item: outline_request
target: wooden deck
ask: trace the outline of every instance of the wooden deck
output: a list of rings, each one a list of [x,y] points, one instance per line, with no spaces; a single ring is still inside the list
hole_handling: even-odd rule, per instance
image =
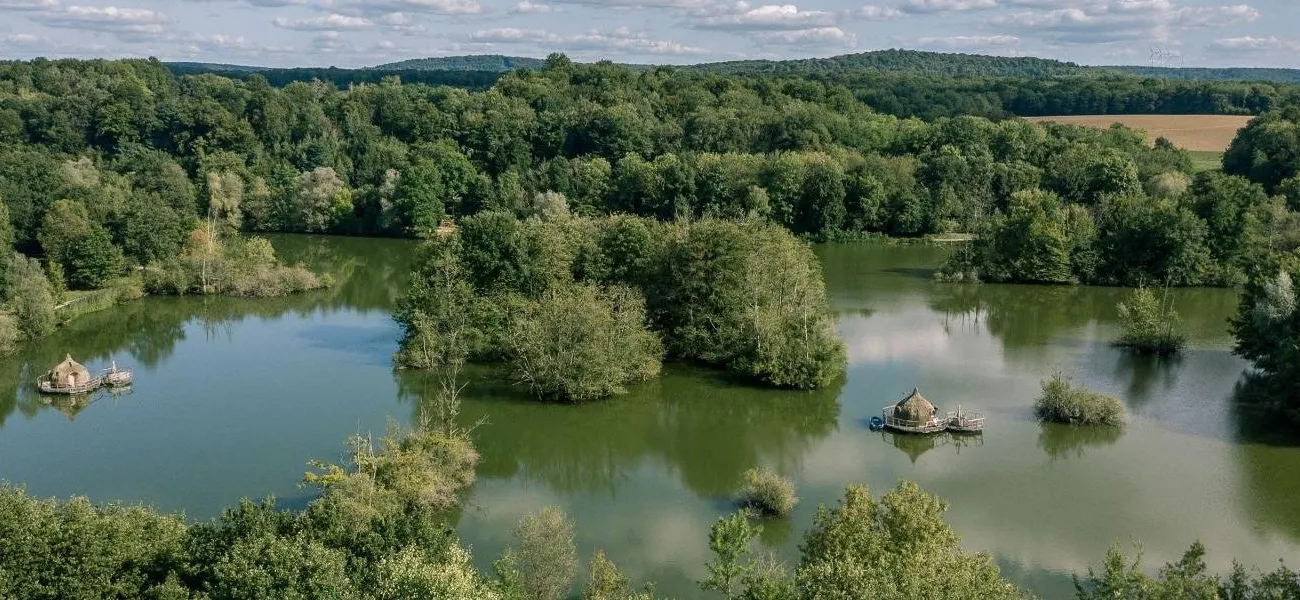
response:
[[[917,421],[905,419],[894,416],[896,405],[890,405],[883,408],[882,413],[885,428],[904,433],[931,434],[949,431],[956,433],[979,433],[983,430],[985,419],[983,415],[979,413],[961,410],[947,413],[941,416],[937,415],[928,421]]]

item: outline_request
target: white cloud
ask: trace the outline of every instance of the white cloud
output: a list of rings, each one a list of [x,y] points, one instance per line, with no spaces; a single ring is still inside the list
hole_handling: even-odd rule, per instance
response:
[[[906,0],[899,8],[904,12],[916,14],[923,14],[949,12],[962,12],[995,8],[997,4],[997,0]]]
[[[1260,15],[1258,10],[1248,5],[1242,4],[1238,5],[1213,7],[1191,7],[1180,9],[1174,13],[1176,25],[1192,27],[1203,27],[1236,25],[1253,22],[1259,19]]]
[[[1219,51],[1233,53],[1293,52],[1300,52],[1300,40],[1271,36],[1265,37],[1243,36],[1239,37],[1216,39],[1211,44],[1212,48]]]
[[[555,7],[551,5],[540,2],[535,2],[531,0],[521,0],[518,4],[509,11],[512,13],[523,13],[527,14],[536,13],[547,13],[555,11]]]
[[[787,31],[772,31],[758,32],[754,35],[759,41],[769,44],[842,47],[853,46],[856,42],[856,37],[838,27],[822,27],[818,28]]]
[[[557,3],[582,5],[603,8],[672,8],[695,9],[708,9],[718,6],[717,0],[552,0]]]
[[[477,14],[485,12],[484,6],[475,0],[340,0],[329,4],[331,9],[336,9],[340,12],[354,12],[369,16],[399,12],[406,13],[417,13],[447,15],[462,15]]]
[[[917,45],[925,47],[934,47],[954,49],[965,49],[988,48],[1019,46],[1021,39],[1015,36],[1005,35],[971,36],[958,35],[959,36],[935,37],[924,37],[914,40]]]
[[[27,11],[34,11],[49,10],[57,8],[60,4],[59,0],[0,0],[0,10]]]
[[[854,17],[867,20],[876,21],[891,20],[902,16],[902,11],[893,7],[868,5],[860,8],[852,13]]]
[[[300,19],[289,19],[282,17],[274,19],[273,24],[279,28],[303,31],[333,31],[363,29],[371,27],[375,24],[364,18],[333,13],[325,16]]]
[[[3,38],[4,43],[8,45],[28,47],[48,45],[50,41],[46,38],[28,33],[9,34]]]
[[[793,5],[767,5],[751,8],[745,2],[737,3],[735,12],[708,17],[695,24],[694,28],[705,29],[748,31],[766,30],[771,31],[785,31],[832,27],[837,26],[834,13],[823,11],[802,11]]]
[[[540,47],[567,50],[586,50],[611,52],[674,55],[692,55],[711,54],[709,50],[664,40],[655,40],[642,33],[621,28],[608,32],[595,30],[580,35],[562,35],[539,30],[506,27],[477,31],[468,36],[471,42],[498,44],[532,44]]]
[[[74,5],[55,11],[47,12],[34,18],[49,27],[101,32],[114,34],[126,41],[134,41],[144,38],[159,37],[166,33],[165,25],[169,23],[169,19],[161,13],[147,9]]]
[[[1259,12],[1249,5],[1178,7],[1169,0],[1095,0],[1066,8],[1019,12],[994,18],[988,22],[991,26],[1020,33],[1044,38],[1056,43],[1079,44],[1110,43],[1126,41],[1153,41],[1167,43],[1174,40],[1174,31],[1180,29],[1226,26],[1252,22],[1259,18]],[[1046,5],[1046,0],[1014,0],[1021,4],[1035,2],[1040,6]]]

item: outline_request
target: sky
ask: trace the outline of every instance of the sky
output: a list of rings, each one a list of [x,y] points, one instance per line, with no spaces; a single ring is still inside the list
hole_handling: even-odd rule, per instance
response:
[[[1263,66],[1300,68],[1300,0],[1253,0],[1248,4],[1222,4],[1214,0],[885,0],[867,4],[849,0],[799,0],[798,4],[766,4],[761,0],[0,0],[0,58],[65,57],[155,57],[168,61],[194,61],[273,66],[368,66],[412,58],[473,54],[497,54],[540,57],[559,50],[580,61],[607,59],[623,62],[677,64],[753,58],[776,59],[826,56],[890,48],[1053,58],[1087,64],[1126,64],[1172,66]]]

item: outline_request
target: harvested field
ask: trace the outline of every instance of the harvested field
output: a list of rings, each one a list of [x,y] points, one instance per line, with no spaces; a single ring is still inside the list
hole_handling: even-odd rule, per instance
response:
[[[1026,120],[1038,122],[1049,121],[1106,128],[1117,122],[1134,129],[1144,130],[1151,142],[1158,137],[1165,137],[1177,146],[1191,151],[1224,152],[1236,134],[1253,117],[1247,116],[1215,115],[1089,115],[1085,116],[1061,116],[1031,117]]]

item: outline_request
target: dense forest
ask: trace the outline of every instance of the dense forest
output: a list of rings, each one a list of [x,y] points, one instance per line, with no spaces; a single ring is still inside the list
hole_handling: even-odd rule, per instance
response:
[[[932,118],[968,115],[997,119],[1019,116],[1115,114],[1256,114],[1300,100],[1300,70],[1165,69],[1138,67],[1084,67],[1071,63],[1027,57],[1015,58],[898,50],[888,50],[824,58],[780,61],[739,61],[670,67],[619,65],[633,71],[672,69],[767,79],[815,80],[829,86],[843,86],[873,110],[895,116]],[[256,71],[277,87],[293,81],[323,80],[342,88],[357,83],[374,83],[386,76],[399,76],[405,82],[484,89],[514,69],[543,70],[545,60],[493,55],[416,59],[364,69],[307,68],[295,69],[268,69],[169,62],[169,68],[179,75],[205,72],[244,79]]]
[[[1175,285],[1234,285],[1276,273],[1274,256],[1300,245],[1296,214],[1300,149],[1294,110],[1271,110],[1247,127],[1225,156],[1224,172],[1194,176],[1188,154],[1161,140],[1151,147],[1139,132],[971,117],[902,120],[873,110],[844,85],[796,77],[727,75],[671,69],[631,70],[611,64],[577,65],[556,54],[541,71],[517,70],[484,91],[402,83],[397,77],[341,89],[325,81],[296,82],[277,88],[256,73],[243,80],[204,74],[177,77],[155,60],[0,62],[0,185],[16,249],[52,264],[56,286],[96,288],[125,266],[150,264],[194,246],[187,236],[200,216],[228,231],[290,231],[415,236],[484,211],[528,217],[539,195],[554,194],[569,213],[585,217],[622,213],[663,220],[755,218],[782,226],[797,235],[824,240],[962,232],[980,233],[980,242],[949,270],[949,276],[1000,281]],[[208,289],[183,264],[156,269],[152,284],[158,289]],[[275,276],[274,287],[293,286],[294,279]]]

